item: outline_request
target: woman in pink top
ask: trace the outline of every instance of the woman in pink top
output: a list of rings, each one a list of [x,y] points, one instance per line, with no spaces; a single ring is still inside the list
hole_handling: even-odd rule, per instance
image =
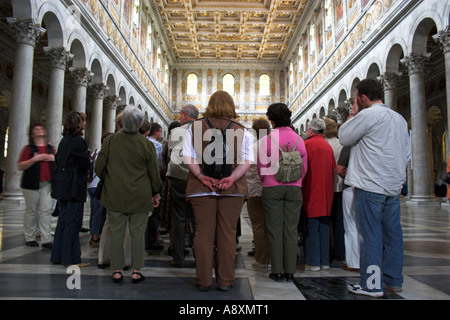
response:
[[[302,181],[307,171],[307,155],[304,142],[290,126],[291,112],[285,104],[280,103],[270,105],[266,114],[271,122],[273,129],[270,134],[262,139],[257,163],[258,173],[262,182],[263,189],[262,194],[264,213],[266,221],[266,227],[269,241],[271,258],[271,272],[269,277],[275,281],[280,282],[284,280],[293,282],[293,275],[296,270],[297,257],[298,225],[302,203]],[[275,140],[282,149],[287,143],[292,147],[296,146],[295,150],[300,152],[303,162],[303,167],[300,179],[289,183],[282,183],[275,179],[275,167],[278,162],[281,152],[271,139]]]

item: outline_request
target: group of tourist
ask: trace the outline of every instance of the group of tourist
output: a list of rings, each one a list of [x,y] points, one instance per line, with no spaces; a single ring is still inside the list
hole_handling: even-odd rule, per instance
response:
[[[78,234],[81,229],[89,168],[94,160],[93,173],[102,192],[99,207],[106,208],[106,220],[102,219],[103,229],[92,234],[91,243],[108,246],[113,282],[122,282],[127,259],[133,270],[131,277],[134,284],[143,281],[144,252],[149,238],[155,238],[153,225],[161,225],[161,202],[165,201],[170,213],[170,246],[173,266],[184,267],[186,224],[192,223],[193,247],[196,265],[196,289],[207,292],[212,285],[212,272],[214,268],[217,290],[231,291],[235,278],[236,234],[242,209],[246,202],[252,227],[255,250],[255,266],[271,266],[269,278],[278,282],[293,281],[297,266],[299,231],[303,234],[305,265],[300,268],[308,272],[330,269],[330,243],[334,244],[334,254],[346,260],[346,269],[360,271],[361,281],[348,287],[351,293],[382,297],[384,285],[393,290],[402,290],[403,242],[400,221],[400,192],[406,177],[406,165],[410,155],[409,139],[406,121],[382,102],[382,89],[376,80],[364,80],[357,86],[355,103],[348,120],[340,126],[330,119],[314,119],[308,123],[304,141],[291,126],[291,112],[285,103],[273,103],[267,110],[267,119],[255,119],[251,131],[238,122],[233,98],[223,90],[213,93],[201,118],[195,106],[187,105],[180,110],[180,123],[173,127],[164,148],[147,137],[153,133],[141,110],[130,105],[121,113],[120,130],[106,137],[92,159],[83,136],[86,118],[82,113],[71,112],[65,121],[63,137],[57,151],[46,141],[45,130],[41,122],[30,126],[30,144],[25,147],[18,164],[19,169],[24,171],[22,184],[27,208],[24,223],[26,245],[34,246],[35,217],[38,211],[42,244],[52,249],[51,262],[65,265],[82,264]],[[60,209],[53,244],[50,235],[52,199],[57,199]],[[292,168],[287,179],[279,174],[282,168]],[[95,199],[95,189],[88,193]]]

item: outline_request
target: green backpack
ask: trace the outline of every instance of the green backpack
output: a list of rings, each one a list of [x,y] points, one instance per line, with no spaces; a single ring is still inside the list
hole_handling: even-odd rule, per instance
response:
[[[290,147],[290,142],[286,143],[284,147],[284,150],[280,148],[279,144],[269,135],[269,137],[272,141],[278,148],[281,152],[281,155],[279,159],[278,164],[276,168],[275,179],[279,182],[285,183],[289,183],[297,181],[301,178],[303,163],[300,152],[295,150],[300,140],[300,136],[298,136],[297,142],[293,148]]]

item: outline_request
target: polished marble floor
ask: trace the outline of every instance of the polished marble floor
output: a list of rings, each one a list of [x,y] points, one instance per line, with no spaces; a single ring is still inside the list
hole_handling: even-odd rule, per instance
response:
[[[92,300],[96,299],[157,300],[187,301],[200,300],[232,301],[267,300],[291,301],[296,300],[371,300],[376,299],[351,294],[346,289],[347,284],[358,281],[359,273],[343,271],[341,262],[334,261],[330,270],[315,272],[297,270],[294,282],[276,283],[268,278],[269,269],[252,266],[253,258],[246,254],[252,247],[252,238],[251,225],[245,206],[241,216],[242,235],[238,241],[242,249],[237,252],[236,267],[236,281],[232,291],[223,292],[213,289],[208,292],[200,292],[195,289],[195,269],[194,259],[191,252],[186,258],[192,264],[185,268],[174,268],[169,265],[171,258],[167,253],[169,239],[167,235],[163,236],[165,249],[157,252],[151,252],[145,259],[145,267],[142,271],[146,278],[144,282],[132,285],[129,271],[124,273],[125,279],[120,285],[111,282],[111,269],[97,269],[97,248],[92,248],[89,244],[89,233],[80,233],[83,262],[90,262],[91,266],[80,268],[79,289],[69,289],[73,273],[59,265],[53,265],[49,262],[50,250],[40,247],[34,248],[26,246],[23,237],[22,225],[24,209],[23,204],[0,201],[0,300],[33,299],[71,299]],[[395,294],[387,292],[382,299],[399,300],[450,300],[450,207],[438,200],[432,203],[414,204],[408,203],[402,200],[402,220],[405,252],[404,263],[404,284],[403,291]],[[84,225],[89,226],[89,210],[86,202],[84,221]],[[299,263],[301,263],[303,249],[299,247]],[[57,218],[52,218],[55,227]]]

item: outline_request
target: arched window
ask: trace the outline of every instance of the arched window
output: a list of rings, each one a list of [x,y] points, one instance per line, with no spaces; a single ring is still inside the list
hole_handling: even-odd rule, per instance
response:
[[[269,75],[265,74],[262,74],[259,79],[260,95],[270,95],[270,79]]]
[[[299,72],[302,72],[304,67],[303,60],[304,53],[302,45],[300,43],[298,53],[298,68]]]
[[[235,79],[233,75],[229,73],[227,74],[225,74],[223,78],[223,90],[227,92],[232,96],[235,94]]]
[[[147,27],[147,49],[149,53],[152,53],[152,46],[153,48],[152,39],[152,27],[150,23],[149,23]]]
[[[316,48],[316,38],[315,25],[313,24],[311,24],[310,29],[310,53],[312,56],[315,52]]]
[[[156,62],[156,66],[158,71],[161,71],[161,51],[160,44],[158,44],[157,51]]]
[[[134,2],[132,14],[132,21],[135,26],[135,28],[139,29],[139,24],[140,0],[135,0]]]
[[[187,77],[187,94],[190,95],[195,95],[197,94],[198,82],[198,78],[196,74],[192,73],[190,73]]]
[[[289,86],[293,85],[294,80],[293,75],[294,71],[293,70],[293,65],[291,61],[289,69]]]
[[[331,29],[332,25],[333,14],[332,9],[332,2],[331,0],[327,0],[325,4],[325,29],[327,32]]]

